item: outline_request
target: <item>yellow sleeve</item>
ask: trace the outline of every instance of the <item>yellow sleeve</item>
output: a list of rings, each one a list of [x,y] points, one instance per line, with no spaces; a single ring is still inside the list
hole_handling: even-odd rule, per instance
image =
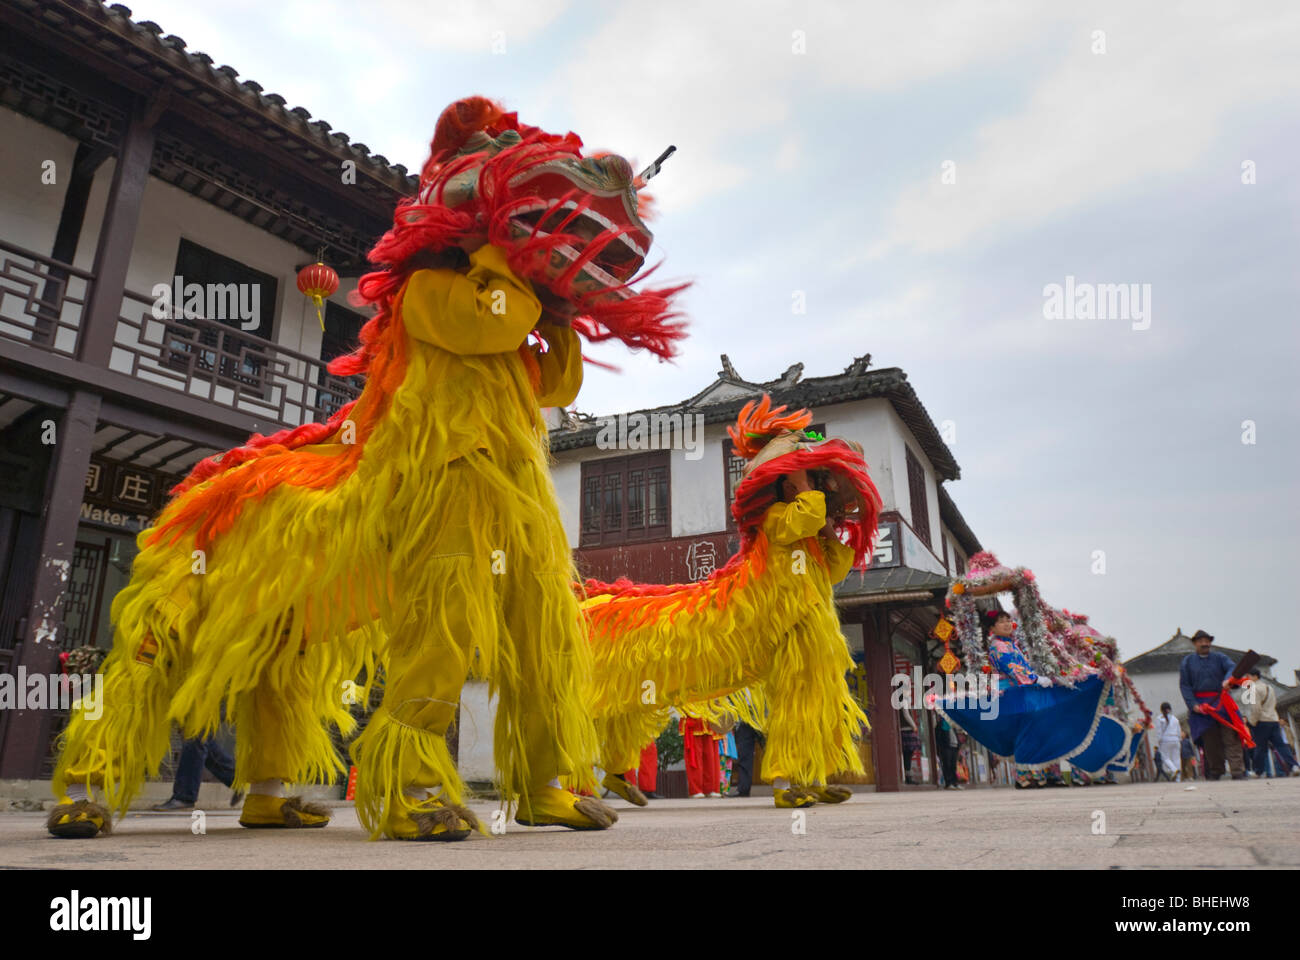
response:
[[[545,354],[535,352],[541,373],[541,388],[537,403],[543,407],[565,407],[576,399],[583,380],[583,364],[580,338],[572,328],[544,323],[538,327],[539,334],[546,342],[549,349]]]
[[[819,538],[827,560],[830,584],[838,583],[847,576],[852,567],[854,556],[854,550],[836,539]]]
[[[485,244],[470,255],[470,267],[467,273],[446,269],[419,270],[412,275],[403,293],[401,309],[404,322],[411,336],[458,355],[478,355],[513,352],[521,345],[541,315],[541,305],[529,283],[513,274],[501,249]]]
[[[781,545],[786,545],[816,535],[826,523],[825,495],[822,491],[813,490],[799,493],[793,502],[777,503],[769,508],[764,518],[764,530],[770,542]]]

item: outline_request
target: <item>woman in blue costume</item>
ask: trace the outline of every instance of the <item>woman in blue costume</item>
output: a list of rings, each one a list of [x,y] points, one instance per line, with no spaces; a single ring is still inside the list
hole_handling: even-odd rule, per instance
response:
[[[981,706],[973,696],[950,696],[937,702],[938,711],[995,754],[1015,759],[1017,788],[1045,785],[1043,770],[1094,746],[1108,685],[1101,677],[1092,676],[1075,686],[1055,685],[1049,676],[1038,674],[1025,656],[1009,614],[991,610],[983,615],[989,661],[998,674],[996,698],[991,706]],[[1117,743],[1107,759],[1122,747]]]
[[[999,611],[990,611],[985,614],[985,637],[991,661],[998,672],[999,693],[1014,685],[1021,686],[1036,685],[1040,687],[1051,687],[1051,680],[1034,672],[1015,637],[1015,624],[1007,613]],[[1044,787],[1046,783],[1045,770],[1016,765],[1015,788]],[[1053,764],[1059,770],[1060,764]]]

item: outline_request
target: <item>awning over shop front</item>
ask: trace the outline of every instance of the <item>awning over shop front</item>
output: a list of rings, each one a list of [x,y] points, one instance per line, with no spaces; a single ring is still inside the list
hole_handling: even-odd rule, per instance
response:
[[[842,608],[893,602],[906,603],[941,601],[952,581],[944,575],[903,566],[869,570],[863,572],[853,572],[834,588],[835,603]]]

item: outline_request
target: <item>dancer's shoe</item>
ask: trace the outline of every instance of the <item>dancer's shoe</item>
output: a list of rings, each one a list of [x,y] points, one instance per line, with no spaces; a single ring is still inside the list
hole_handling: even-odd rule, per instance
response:
[[[87,839],[101,834],[106,835],[111,834],[112,830],[111,816],[105,807],[87,800],[70,801],[66,800],[54,807],[47,819],[47,828],[54,837]]]
[[[317,828],[326,826],[330,820],[329,809],[323,805],[304,801],[301,797],[275,797],[263,794],[248,794],[244,801],[239,821],[242,826],[250,828],[294,829],[301,828]]]
[[[775,806],[783,809],[808,807],[814,805],[817,801],[815,796],[798,787],[793,787],[782,790],[774,790],[774,796]]]
[[[803,788],[805,792],[811,795],[818,803],[835,804],[844,802],[852,797],[852,791],[841,785],[817,785],[810,787]]]
[[[628,782],[624,777],[614,774],[607,774],[602,782],[602,786],[632,804],[643,807],[648,805],[648,798],[637,786]]]
[[[547,785],[533,790],[527,797],[522,799],[515,818],[518,823],[527,826],[541,826],[558,825],[577,830],[601,830],[610,828],[618,819],[617,811],[593,797],[579,797],[565,790]]]
[[[390,839],[414,841],[453,842],[467,840],[475,830],[480,829],[480,824],[475,814],[464,806],[448,804],[439,798],[429,797],[412,810],[407,810],[385,823],[383,834]]]

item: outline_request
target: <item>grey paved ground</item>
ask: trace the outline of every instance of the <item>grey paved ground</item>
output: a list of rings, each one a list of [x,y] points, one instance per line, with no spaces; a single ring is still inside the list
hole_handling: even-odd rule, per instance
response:
[[[350,805],[337,805],[335,821],[322,831],[250,831],[237,826],[237,812],[223,808],[207,811],[206,835],[193,835],[189,814],[132,814],[119,824],[114,836],[85,842],[46,838],[39,813],[0,813],[0,868],[114,869],[167,867],[208,869],[341,868],[868,868],[965,867],[1008,868],[1273,868],[1300,867],[1300,777],[1287,780],[1199,783],[1193,791],[1180,784],[1144,784],[1028,791],[986,789],[955,792],[860,793],[844,805],[807,810],[806,832],[796,836],[791,812],[774,809],[770,799],[657,801],[643,810],[613,800],[623,819],[612,831],[588,833],[510,826],[504,837],[478,837],[456,844],[367,843]],[[480,815],[490,819],[493,804],[475,804]]]

